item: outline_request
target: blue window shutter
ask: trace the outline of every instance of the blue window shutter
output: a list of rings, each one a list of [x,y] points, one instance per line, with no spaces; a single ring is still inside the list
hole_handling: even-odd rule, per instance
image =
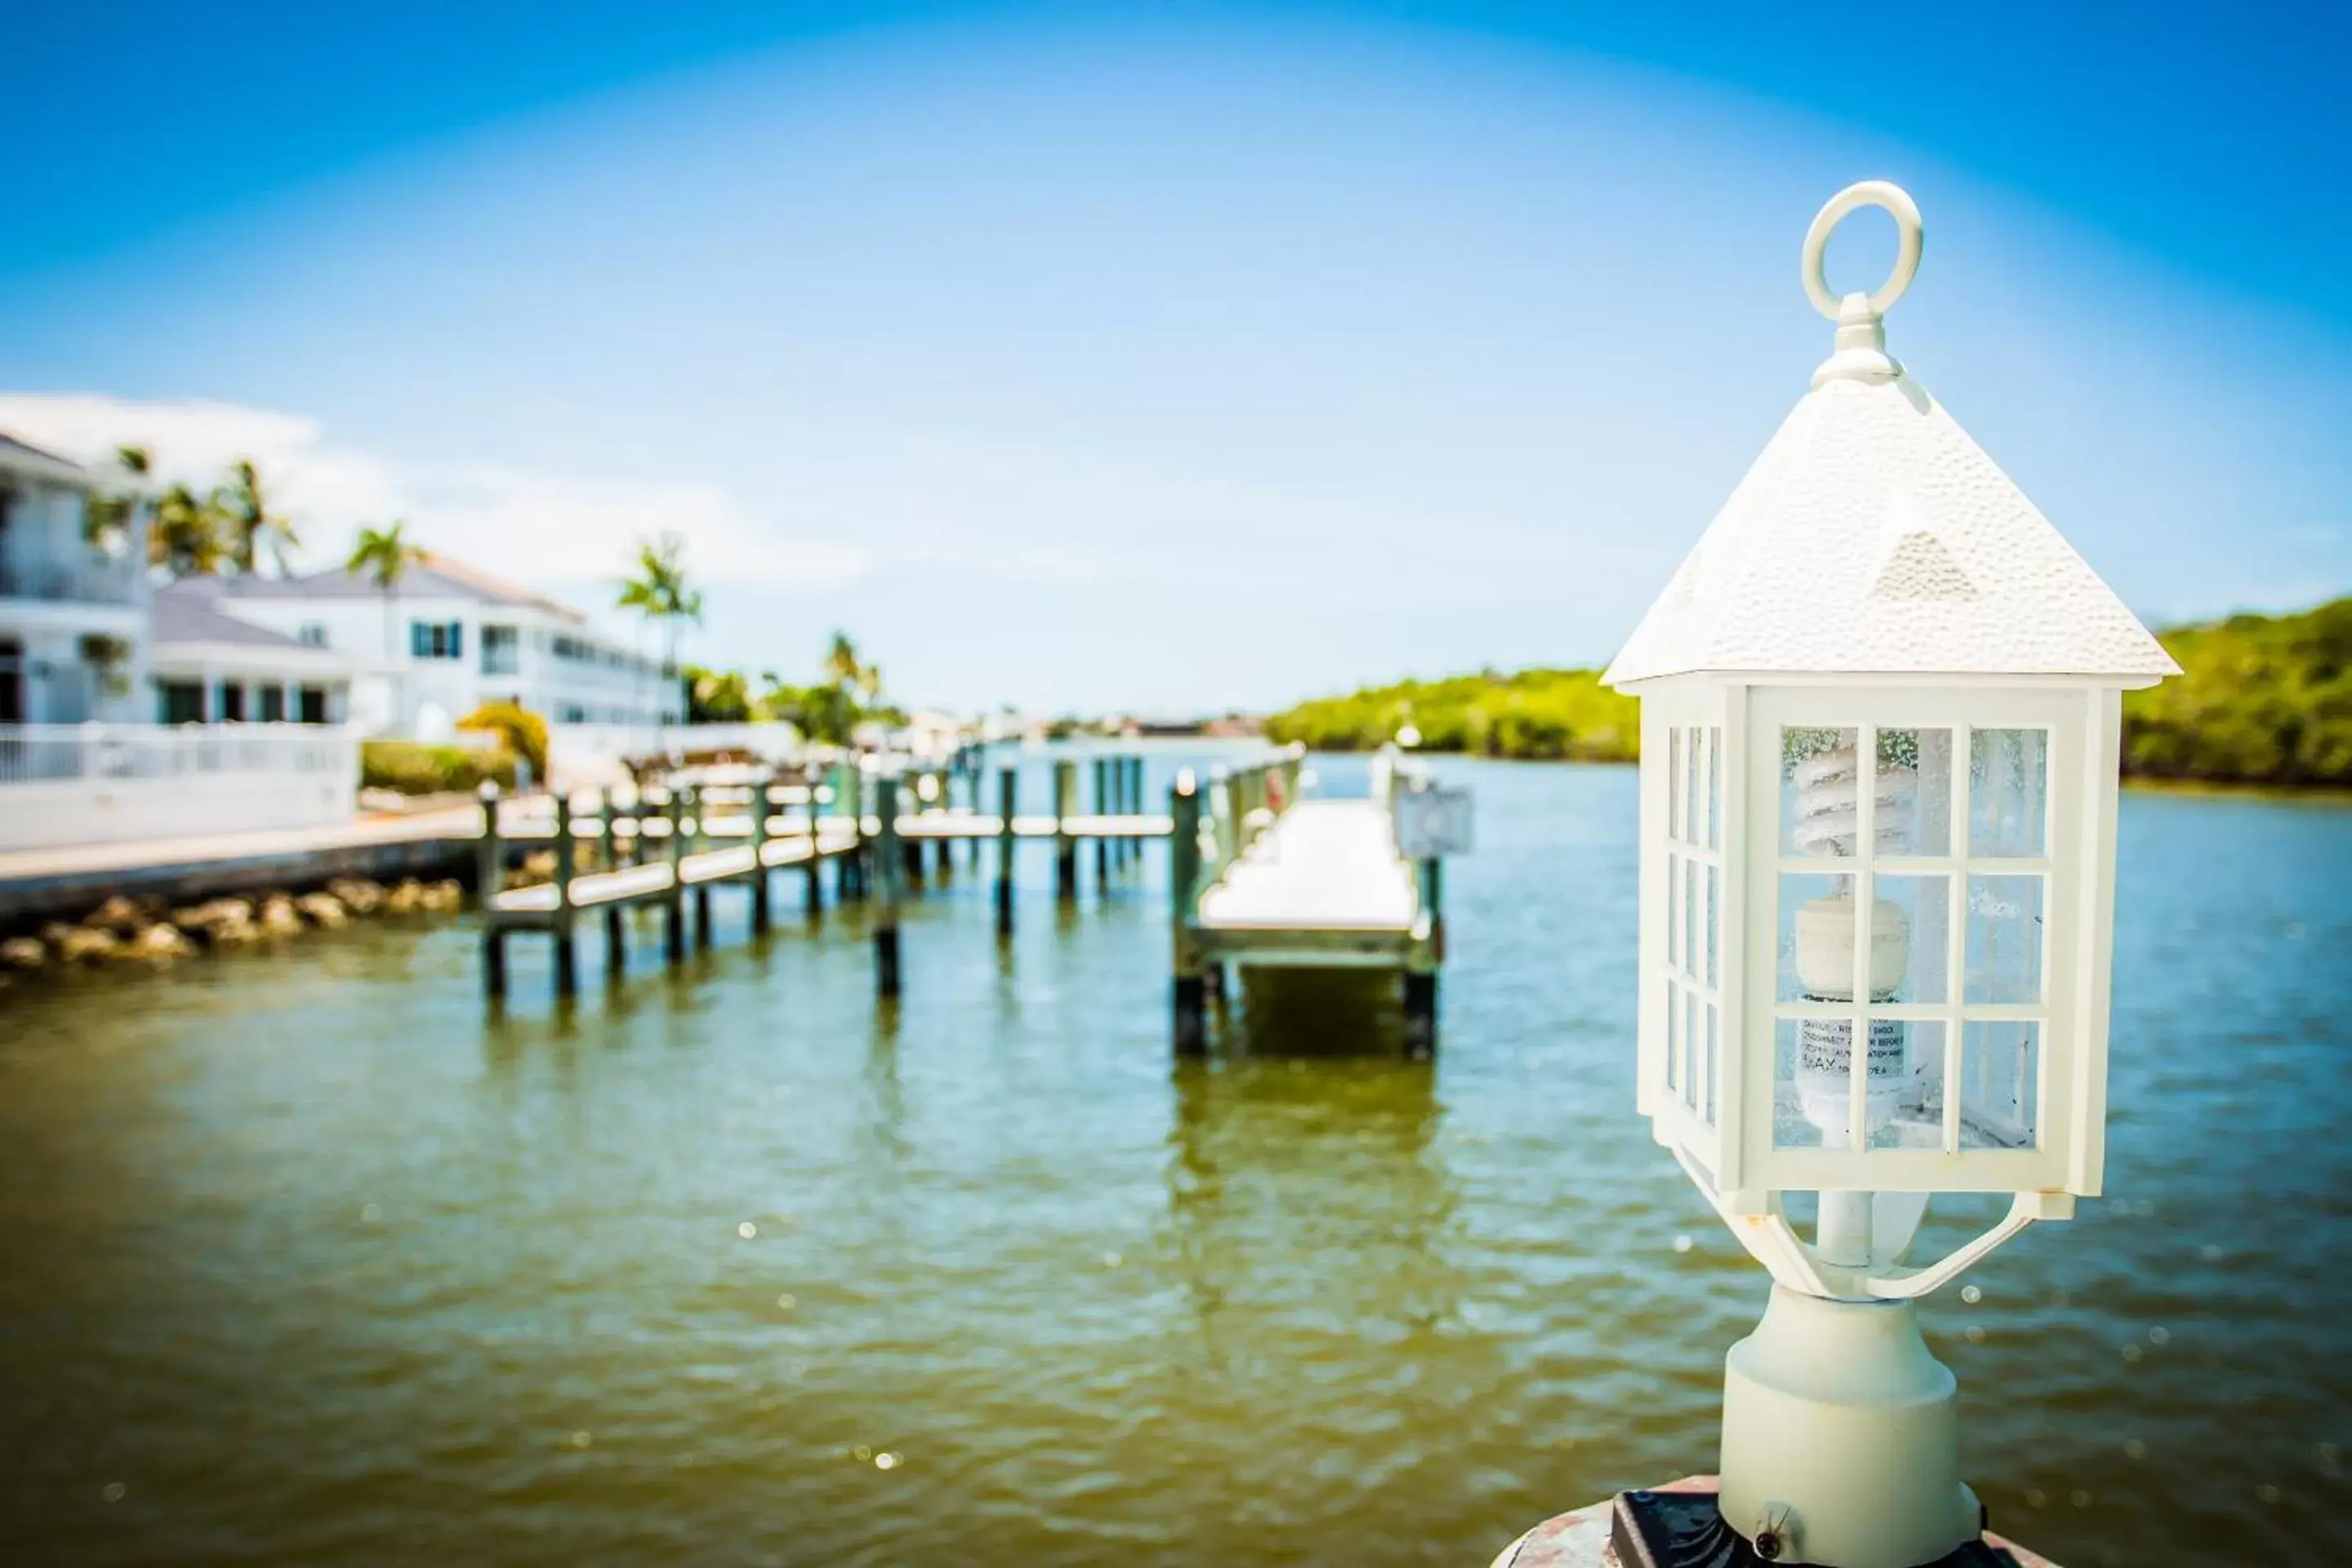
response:
[[[429,643],[430,632],[427,624],[421,621],[411,621],[411,651],[413,657],[421,658],[429,657]]]
[[[448,632],[448,656],[454,659],[462,658],[462,622],[454,621],[449,624]]]

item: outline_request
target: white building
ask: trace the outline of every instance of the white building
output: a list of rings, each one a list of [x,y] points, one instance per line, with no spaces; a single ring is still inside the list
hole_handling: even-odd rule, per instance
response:
[[[74,464],[0,434],[0,725],[64,724],[147,716],[146,668],[147,577],[143,567],[144,542],[136,531],[110,550],[84,537],[85,505],[91,477]]]
[[[149,658],[154,692],[153,720],[162,723],[279,722],[341,724],[349,718],[350,687],[356,665],[349,656],[219,612],[217,601],[229,584],[215,577],[186,577],[152,591]]]
[[[350,716],[369,731],[437,738],[484,701],[510,700],[555,723],[646,727],[683,722],[686,694],[675,670],[592,632],[581,612],[436,553],[427,553],[386,594],[363,574],[333,570],[295,578],[226,578],[209,602],[214,611],[350,661]]]

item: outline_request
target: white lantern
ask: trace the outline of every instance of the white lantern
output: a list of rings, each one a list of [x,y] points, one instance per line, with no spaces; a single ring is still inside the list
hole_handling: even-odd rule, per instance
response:
[[[1837,324],[1834,352],[1603,678],[1642,698],[1640,1110],[1776,1285],[1763,1325],[1728,1356],[1720,1506],[1727,1525],[1783,1561],[1900,1568],[1937,1560],[1979,1533],[1979,1509],[1958,1479],[1951,1376],[1927,1353],[1909,1305],[2035,1219],[2063,1218],[2101,1185],[2121,690],[2177,672],[2167,653],[1990,459],[1885,350],[1881,317],[1915,277],[1923,237],[1917,208],[1900,188],[1873,181],[1840,193],[1816,217],[1802,251],[1806,291]],[[1835,224],[1864,205],[1892,212],[1901,238],[1895,273],[1875,294],[1831,295],[1822,255]],[[1930,1194],[2012,1194],[2005,1219],[1947,1258],[1906,1258]],[[1787,1192],[1820,1194],[1814,1235],[1801,1236],[1783,1206]]]

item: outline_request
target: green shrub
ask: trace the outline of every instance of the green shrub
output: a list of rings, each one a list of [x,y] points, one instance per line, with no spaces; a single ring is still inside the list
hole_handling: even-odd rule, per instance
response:
[[[487,779],[510,789],[515,782],[515,761],[512,752],[433,745],[401,740],[371,740],[362,742],[361,787],[392,790],[407,795],[473,791]]]

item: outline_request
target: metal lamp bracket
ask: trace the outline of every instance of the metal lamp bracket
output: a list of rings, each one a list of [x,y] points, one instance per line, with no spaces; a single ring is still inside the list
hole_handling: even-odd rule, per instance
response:
[[[1900,1242],[1877,1248],[1887,1260],[1864,1269],[1823,1262],[1815,1248],[1802,1240],[1788,1220],[1780,1193],[1771,1193],[1763,1213],[1739,1213],[1707,1184],[1700,1184],[1735,1237],[1782,1285],[1808,1295],[1832,1300],[1916,1300],[1948,1283],[2034,1221],[2072,1218],[2074,1201],[2070,1194],[2034,1191],[2015,1193],[2010,1208],[1999,1222],[1935,1263],[1916,1269],[1894,1266],[1892,1259],[1907,1241],[1907,1224]]]

